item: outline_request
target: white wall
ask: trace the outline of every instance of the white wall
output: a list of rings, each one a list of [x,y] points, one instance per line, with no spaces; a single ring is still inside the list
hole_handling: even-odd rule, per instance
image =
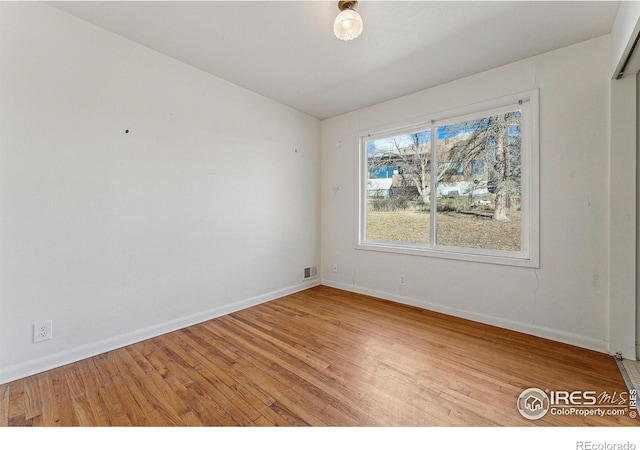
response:
[[[317,284],[319,279],[303,281],[303,267],[319,264],[319,121],[121,38],[41,3],[0,3],[0,340],[0,383],[168,331]],[[53,340],[32,344],[32,323],[53,319]]]
[[[321,242],[323,284],[374,295],[566,342],[601,351],[608,351],[608,263],[609,124],[611,37],[605,36],[364,109],[322,121]],[[539,269],[523,268],[376,252],[355,249],[357,214],[357,132],[540,87],[540,224],[541,256]],[[397,282],[399,273],[407,274],[407,285],[401,288]],[[332,273],[333,264],[338,264],[338,273]]]

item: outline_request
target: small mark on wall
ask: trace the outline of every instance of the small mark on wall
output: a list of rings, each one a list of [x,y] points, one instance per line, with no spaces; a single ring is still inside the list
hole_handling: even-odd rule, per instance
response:
[[[328,201],[329,204],[332,203],[340,191],[341,189],[341,184],[338,183],[333,185],[332,190],[333,193],[331,197]]]
[[[130,130],[128,129],[126,129],[125,132],[125,134],[128,134]]]

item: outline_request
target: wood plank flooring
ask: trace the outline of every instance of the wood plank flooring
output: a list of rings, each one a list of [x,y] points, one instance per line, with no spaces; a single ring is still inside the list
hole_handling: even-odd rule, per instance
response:
[[[638,418],[561,415],[548,414],[537,422],[523,418],[516,409],[517,398],[525,388],[620,393],[628,391],[613,359],[608,355],[357,294],[320,286],[213,320],[0,386],[0,426],[421,426],[639,426]]]

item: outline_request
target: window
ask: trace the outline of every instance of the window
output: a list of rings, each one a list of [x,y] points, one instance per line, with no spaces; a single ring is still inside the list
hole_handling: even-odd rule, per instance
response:
[[[419,124],[387,130],[373,130],[361,136],[361,172],[360,219],[358,249],[407,253],[467,260],[534,267],[538,265],[537,124],[537,91],[498,102],[491,102],[474,109],[446,115],[448,119],[426,120]]]
[[[470,170],[471,175],[479,175],[484,174],[484,160],[472,160],[470,164]]]

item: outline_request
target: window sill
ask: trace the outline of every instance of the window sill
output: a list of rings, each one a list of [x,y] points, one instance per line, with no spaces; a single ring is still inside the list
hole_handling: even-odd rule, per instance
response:
[[[432,248],[423,245],[397,244],[381,242],[367,242],[356,245],[356,250],[381,252],[435,258],[481,263],[512,266],[519,267],[538,268],[540,267],[538,258],[524,252],[511,252],[484,250],[462,249],[446,247]]]

